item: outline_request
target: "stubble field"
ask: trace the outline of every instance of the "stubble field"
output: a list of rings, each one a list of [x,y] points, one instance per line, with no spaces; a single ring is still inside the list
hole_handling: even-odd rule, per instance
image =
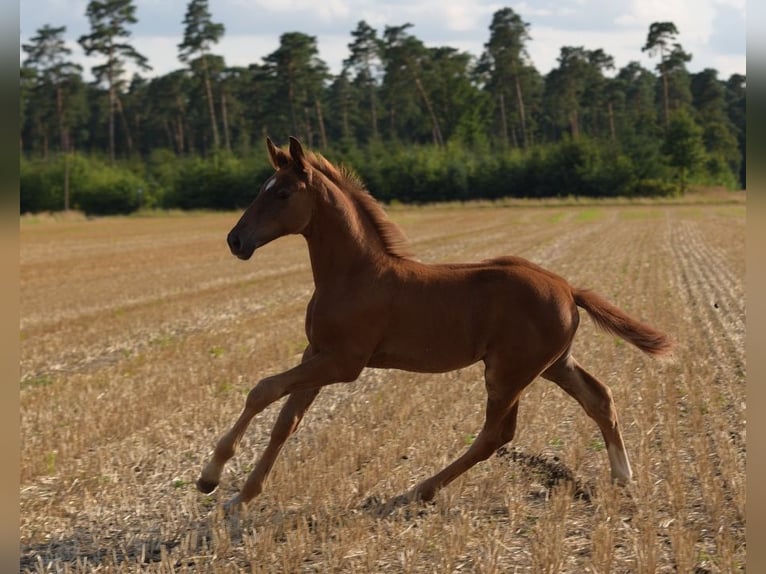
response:
[[[266,246],[245,263],[229,255],[224,238],[239,214],[193,214],[89,220],[24,217],[21,222],[21,572],[360,572],[703,573],[745,571],[745,205],[741,203],[423,207],[391,210],[423,262],[467,261],[505,254],[521,255],[560,274],[578,286],[593,288],[623,309],[671,335],[678,345],[672,361],[654,361],[624,342],[597,330],[584,313],[573,351],[579,362],[613,389],[636,479],[625,488],[610,485],[606,451],[597,427],[573,400],[552,384],[538,379],[522,396],[516,438],[506,449],[470,470],[427,505],[412,505],[380,517],[378,506],[443,467],[466,449],[481,426],[485,399],[480,365],[439,376],[367,369],[356,383],[325,388],[277,462],[264,490],[238,522],[225,519],[219,505],[235,493],[265,445],[280,402],[256,417],[213,496],[198,494],[193,485],[215,442],[240,412],[247,392],[260,378],[296,364],[305,344],[302,318],[313,287],[304,240],[292,236]]]

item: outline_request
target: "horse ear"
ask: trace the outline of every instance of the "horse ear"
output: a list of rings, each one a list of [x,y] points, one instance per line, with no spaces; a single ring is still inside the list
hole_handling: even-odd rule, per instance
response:
[[[303,150],[302,145],[298,139],[290,135],[289,140],[289,151],[292,160],[300,172],[307,173],[308,164]]]
[[[287,154],[275,146],[271,139],[267,136],[266,142],[272,166],[277,170],[284,167],[288,164],[289,160]]]

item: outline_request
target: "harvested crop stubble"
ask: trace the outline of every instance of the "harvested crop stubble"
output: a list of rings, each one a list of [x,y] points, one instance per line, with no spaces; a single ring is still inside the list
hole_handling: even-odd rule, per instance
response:
[[[658,363],[596,328],[584,315],[574,348],[579,361],[613,389],[636,479],[628,488],[612,487],[600,432],[578,405],[552,384],[538,380],[522,396],[517,436],[504,452],[479,465],[437,495],[434,505],[410,505],[383,519],[373,512],[376,503],[404,491],[461,453],[477,433],[483,417],[484,391],[479,365],[439,376],[367,369],[357,383],[324,389],[279,459],[263,493],[236,525],[222,517],[217,504],[237,491],[267,439],[278,404],[256,417],[212,498],[196,493],[193,481],[222,428],[236,416],[251,385],[261,377],[295,364],[304,345],[303,313],[313,285],[303,240],[291,237],[270,245],[245,264],[228,255],[224,236],[239,214],[200,214],[168,217],[21,221],[21,516],[22,572],[605,572],[744,572],[745,431],[744,290],[744,205],[698,205],[602,205],[580,218],[577,205],[397,209],[391,213],[411,238],[414,252],[424,261],[464,261],[513,252],[543,265],[579,286],[593,288],[633,315],[668,332],[678,344],[675,361]]]

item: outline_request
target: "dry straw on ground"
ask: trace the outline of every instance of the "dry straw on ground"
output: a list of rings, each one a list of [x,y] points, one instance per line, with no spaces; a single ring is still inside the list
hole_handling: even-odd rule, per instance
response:
[[[563,572],[582,573],[728,572],[744,570],[745,443],[744,274],[744,204],[707,203],[698,205],[535,206],[395,209],[393,216],[407,232],[419,257],[427,261],[463,261],[513,252],[540,263],[580,286],[591,287],[636,316],[670,333],[678,344],[675,362],[657,362],[596,329],[584,317],[574,348],[579,361],[613,388],[636,478],[626,489],[608,484],[608,462],[598,430],[575,403],[552,384],[538,380],[523,394],[515,442],[438,494],[433,505],[403,507],[385,518],[375,515],[376,502],[401,493],[457,456],[471,441],[483,419],[484,391],[479,365],[438,377],[368,369],[357,383],[325,389],[280,457],[264,491],[238,523],[223,518],[219,505],[239,487],[265,442],[278,405],[257,416],[214,496],[197,494],[192,484],[215,441],[239,413],[247,390],[261,377],[296,363],[303,346],[303,310],[312,288],[304,242],[294,237],[266,246],[247,264],[228,255],[224,236],[238,215],[218,214],[89,220],[26,219],[21,224],[21,570],[27,572]]]

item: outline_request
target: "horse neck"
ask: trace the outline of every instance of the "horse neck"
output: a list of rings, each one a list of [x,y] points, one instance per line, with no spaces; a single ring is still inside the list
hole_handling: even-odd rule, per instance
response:
[[[311,222],[304,234],[307,241],[315,284],[317,288],[339,278],[349,279],[366,269],[379,268],[382,261],[386,259],[382,241],[372,225],[352,198],[333,186],[328,185],[317,194],[317,201]]]

